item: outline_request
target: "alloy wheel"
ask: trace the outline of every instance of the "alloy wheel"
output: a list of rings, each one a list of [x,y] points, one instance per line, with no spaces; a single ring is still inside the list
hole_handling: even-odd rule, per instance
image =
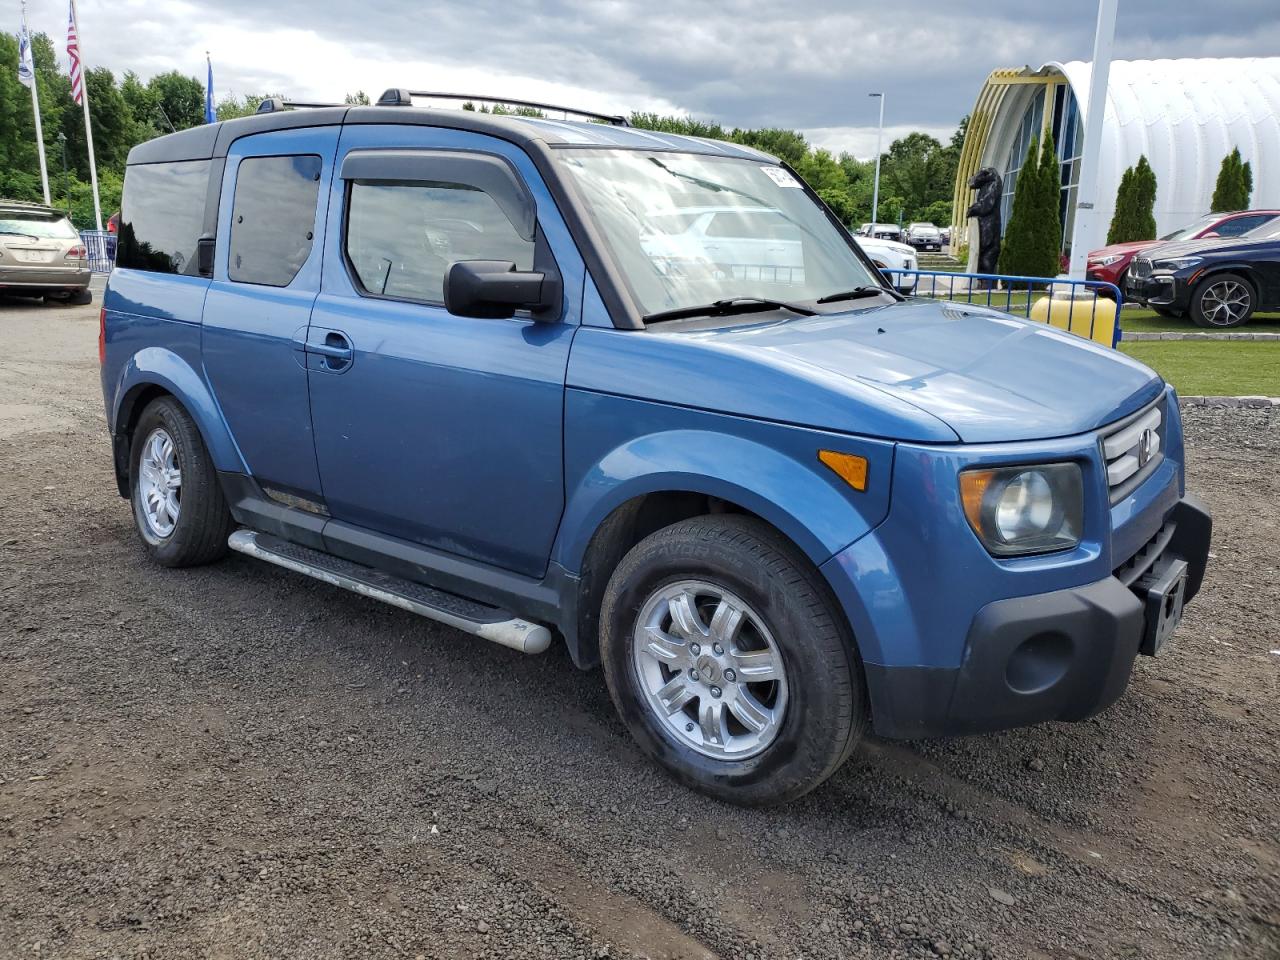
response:
[[[1241,322],[1248,314],[1251,303],[1251,292],[1244,284],[1234,280],[1225,280],[1209,285],[1201,295],[1201,309],[1204,316],[1211,324],[1221,326],[1232,326]]]
[[[138,493],[140,512],[150,534],[157,539],[169,538],[175,529],[180,509],[182,477],[175,444],[170,434],[162,427],[157,427],[148,436],[143,445],[139,463]]]
[[[684,580],[659,587],[642,605],[633,633],[632,661],[645,700],[660,725],[680,743],[707,757],[739,761],[762,752],[775,740],[781,728],[788,700],[785,666],[780,649],[762,619],[748,604],[723,587],[701,580]]]

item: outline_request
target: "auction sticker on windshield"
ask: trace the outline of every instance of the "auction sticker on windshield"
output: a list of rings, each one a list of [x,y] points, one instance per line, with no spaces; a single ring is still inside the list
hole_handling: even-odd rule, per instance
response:
[[[759,168],[780,187],[790,187],[799,188],[800,184],[788,171],[778,166],[767,165],[763,165]]]

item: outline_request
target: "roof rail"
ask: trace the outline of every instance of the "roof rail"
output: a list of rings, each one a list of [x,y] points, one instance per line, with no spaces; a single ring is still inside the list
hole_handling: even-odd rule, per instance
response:
[[[588,118],[617,126],[630,126],[625,116],[604,114],[592,111],[535,101],[490,96],[411,90],[400,88],[391,88],[384,92],[377,102],[377,106],[412,106],[412,97],[418,97],[471,102],[475,101],[560,112]]]
[[[300,109],[338,107],[347,106],[347,104],[337,103],[299,101],[286,100],[276,97],[263,99],[255,112],[260,114],[278,112],[290,109]]]

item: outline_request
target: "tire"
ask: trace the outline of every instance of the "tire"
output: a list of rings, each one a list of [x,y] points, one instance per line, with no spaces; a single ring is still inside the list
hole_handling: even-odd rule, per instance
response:
[[[1150,305],[1150,309],[1159,316],[1170,319],[1185,319],[1185,313],[1168,307]]]
[[[69,294],[66,301],[70,305],[90,305],[93,301],[93,295],[91,289],[86,287],[80,290],[74,291]]]
[[[861,736],[867,717],[865,684],[851,635],[820,575],[788,540],[756,518],[720,514],[683,521],[652,534],[625,555],[606,587],[601,610],[601,657],[608,688],[619,715],[641,748],[685,785],[723,801],[750,807],[791,801],[820,785],[841,766]],[[712,615],[726,602],[743,610],[735,631]],[[781,666],[774,680],[748,681],[737,675],[772,669]],[[674,686],[681,709],[665,709],[657,705]],[[749,728],[738,716],[769,717],[763,730]],[[683,620],[674,614],[682,596],[690,598]],[[689,637],[701,635],[701,655]],[[723,723],[713,722],[717,702]],[[727,639],[721,654],[716,638]],[[659,640],[638,643],[638,636]]]
[[[1224,329],[1242,326],[1248,322],[1256,309],[1257,295],[1252,284],[1242,276],[1230,273],[1220,273],[1206,278],[1197,285],[1191,297],[1190,314],[1196,325],[1214,329]]]
[[[130,457],[130,499],[137,531],[152,560],[166,567],[198,566],[220,559],[227,551],[227,540],[235,525],[220,487],[214,466],[193,419],[173,397],[157,398],[145,408],[133,432]],[[144,458],[176,467],[179,483],[171,487],[162,481],[162,472],[148,469],[144,475]],[[149,511],[147,491],[172,491],[165,511]],[[149,452],[148,444],[158,445]]]

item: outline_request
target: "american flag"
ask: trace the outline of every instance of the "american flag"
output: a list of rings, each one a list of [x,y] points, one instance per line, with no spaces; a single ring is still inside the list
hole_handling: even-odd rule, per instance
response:
[[[79,105],[83,103],[83,78],[78,41],[74,2],[72,2],[70,8],[67,42],[67,53],[69,57],[71,90],[74,101]]]

